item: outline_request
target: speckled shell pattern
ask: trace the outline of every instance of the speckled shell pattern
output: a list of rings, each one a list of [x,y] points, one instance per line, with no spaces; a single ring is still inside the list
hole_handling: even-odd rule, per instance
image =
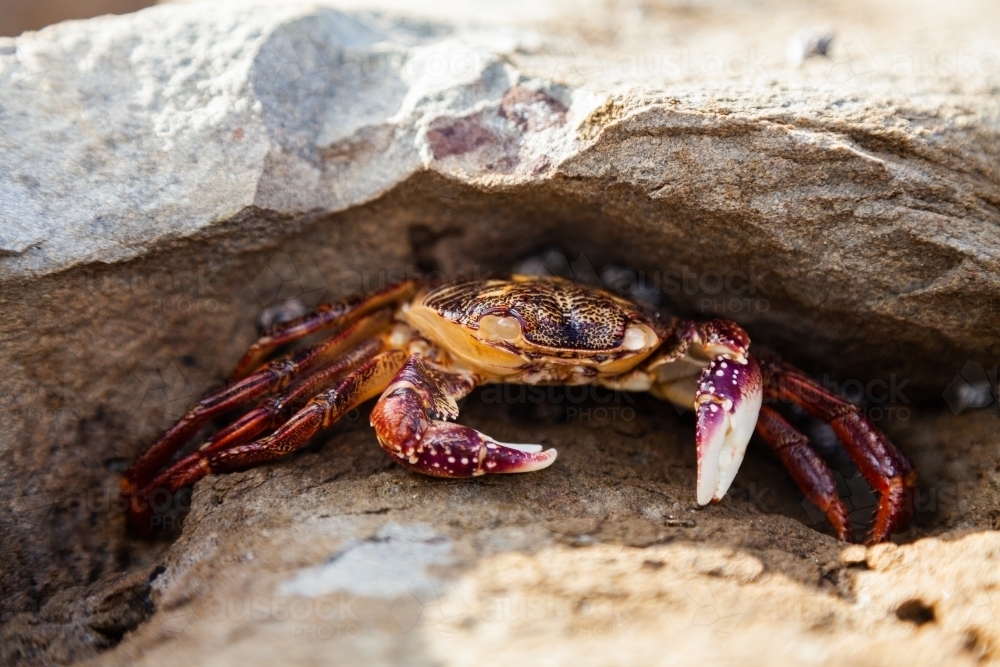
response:
[[[595,352],[620,348],[628,325],[632,323],[644,324],[659,332],[662,328],[655,317],[642,312],[637,305],[601,290],[580,285],[561,278],[516,276],[511,280],[471,280],[428,289],[417,296],[416,302],[434,310],[446,319],[471,329],[479,329],[479,319],[487,315],[515,317],[521,325],[524,339],[532,345],[558,350]]]

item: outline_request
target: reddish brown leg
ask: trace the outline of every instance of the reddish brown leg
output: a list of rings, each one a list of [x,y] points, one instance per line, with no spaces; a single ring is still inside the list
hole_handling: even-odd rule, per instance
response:
[[[793,427],[771,408],[765,406],[761,408],[756,427],[757,432],[776,454],[808,500],[825,512],[840,540],[851,541],[850,525],[847,511],[840,499],[835,480],[832,473],[826,464],[811,448],[808,438]]]
[[[227,427],[214,434],[200,449],[202,453],[226,449],[248,442],[270,428],[277,428],[317,393],[328,388],[346,373],[368,360],[380,351],[385,343],[379,338],[371,338],[357,345],[332,363],[301,379],[281,394],[264,402]],[[149,502],[150,493],[155,489],[163,488],[172,492],[182,487],[167,488],[159,482],[182,476],[184,470],[191,462],[190,456],[175,463],[145,486],[134,486],[128,498],[129,504],[128,518],[130,530],[144,536],[152,531],[152,509]]]
[[[406,353],[400,350],[389,350],[372,358],[344,377],[333,387],[316,395],[271,435],[249,443],[240,442],[227,448],[204,449],[193,452],[159,475],[138,494],[145,498],[155,490],[163,489],[172,492],[192,484],[206,475],[227,472],[268,462],[296,451],[321,429],[329,427],[350,410],[382,392],[406,359]],[[129,512],[130,527],[141,535],[150,531],[148,506],[131,505]]]
[[[402,466],[423,474],[439,477],[464,478],[491,473],[529,472],[547,467],[556,459],[556,451],[552,449],[543,452],[540,445],[501,443],[471,428],[448,421],[458,416],[457,400],[467,395],[482,380],[469,373],[450,372],[437,368],[422,357],[415,355],[409,358],[383,394],[371,414],[371,421],[383,450]]]
[[[383,309],[359,320],[330,340],[302,349],[268,364],[253,374],[204,398],[169,429],[126,471],[121,484],[122,496],[131,497],[136,490],[146,485],[150,480],[199,429],[213,417],[286,387],[294,378],[309,370],[342,354],[345,349],[386,328],[391,321],[392,309]]]
[[[873,528],[867,542],[873,544],[884,540],[896,529],[904,526],[910,519],[912,512],[912,495],[916,485],[916,474],[906,456],[873,424],[862,414],[857,406],[824,388],[801,371],[786,363],[762,360],[761,367],[764,373],[765,397],[792,401],[814,417],[829,423],[871,487],[879,492],[880,498]]]
[[[291,321],[277,325],[256,341],[238,363],[229,380],[236,380],[244,377],[254,369],[272,352],[279,346],[294,342],[312,334],[344,325],[378,309],[395,304],[415,294],[420,285],[418,280],[405,280],[368,294],[352,296],[340,302],[320,304],[313,312]]]
[[[376,355],[384,347],[380,338],[371,338],[354,347],[331,364],[322,368],[292,385],[287,391],[266,401],[246,414],[231,425],[221,430],[210,438],[199,449],[203,453],[225,449],[248,442],[267,429],[278,427],[304,406],[306,402],[318,393],[327,389],[348,372]]]

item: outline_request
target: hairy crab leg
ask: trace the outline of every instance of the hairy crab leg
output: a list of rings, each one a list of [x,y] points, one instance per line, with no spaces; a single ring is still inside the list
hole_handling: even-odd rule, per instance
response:
[[[236,380],[244,377],[254,369],[272,352],[278,347],[301,339],[314,333],[347,324],[356,319],[381,308],[395,304],[415,294],[421,283],[417,280],[405,280],[368,294],[352,296],[338,302],[321,304],[312,312],[294,320],[274,326],[251,346],[232,372],[229,380]]]
[[[554,462],[557,452],[553,449],[543,451],[540,445],[501,443],[471,428],[451,422],[458,414],[457,400],[465,396],[482,381],[471,373],[448,372],[434,367],[419,355],[412,355],[398,372],[372,411],[371,420],[381,446],[398,464],[417,472],[435,477],[466,478],[492,473],[528,472],[544,468]]]
[[[146,490],[163,489],[172,492],[193,484],[204,476],[254,466],[283,457],[299,449],[321,429],[330,427],[352,409],[382,392],[406,359],[406,352],[399,350],[390,350],[379,354],[349,373],[333,387],[316,395],[271,435],[249,443],[242,443],[223,449],[195,451],[153,480]],[[141,534],[150,530],[145,521],[149,513],[148,508],[134,508],[130,506],[129,519],[131,528]]]
[[[808,500],[825,512],[839,539],[851,542],[851,529],[847,510],[840,498],[834,477],[828,466],[811,447],[809,438],[792,427],[780,414],[765,405],[761,409],[756,428],[758,434],[772,449]]]
[[[270,363],[251,375],[204,398],[183,416],[137,459],[125,473],[121,485],[122,494],[127,497],[146,484],[195,433],[213,417],[285,387],[298,375],[341,354],[347,348],[387,327],[392,319],[392,310],[387,308],[362,318],[331,339],[300,350]]]
[[[906,524],[912,513],[912,496],[916,483],[916,474],[909,460],[878,428],[862,415],[858,407],[826,389],[801,371],[787,363],[772,361],[761,361],[768,395],[796,403],[814,417],[829,423],[867,481],[881,495],[872,530],[867,541],[871,545],[887,538],[893,530]]]

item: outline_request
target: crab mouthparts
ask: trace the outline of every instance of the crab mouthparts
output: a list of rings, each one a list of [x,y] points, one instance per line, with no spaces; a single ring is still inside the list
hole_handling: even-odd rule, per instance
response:
[[[700,506],[719,501],[725,494],[735,478],[744,457],[747,445],[754,431],[762,401],[762,390],[759,367],[751,357],[743,364],[732,360],[716,359],[703,371],[696,398],[697,423],[696,428],[698,475],[697,488],[697,501]]]

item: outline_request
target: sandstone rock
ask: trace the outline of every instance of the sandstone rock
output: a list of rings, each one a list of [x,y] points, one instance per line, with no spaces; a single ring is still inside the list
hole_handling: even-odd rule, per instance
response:
[[[12,662],[71,661],[124,641],[98,660],[246,661],[246,655],[460,663],[528,655],[556,635],[566,659],[661,656],[656,639],[673,627],[679,653],[729,662],[766,628],[782,641],[753,653],[763,662],[834,652],[838,658],[912,656],[914,662],[997,658],[990,533],[999,520],[995,422],[987,413],[955,416],[932,404],[969,361],[988,377],[1000,352],[1000,117],[996,6],[971,1],[947,15],[885,1],[860,20],[830,5],[809,14],[774,0],[752,10],[726,4],[595,4],[584,11],[538,2],[499,17],[475,2],[456,10],[386,8],[375,14],[342,5],[221,3],[159,6],[133,15],[62,24],[0,42],[0,366],[4,373],[0,437],[3,649]],[[856,386],[886,414],[886,428],[914,458],[927,490],[916,525],[899,548],[899,566],[884,552],[840,552],[773,461],[751,455],[730,502],[694,513],[691,425],[643,398],[633,420],[567,421],[565,405],[472,406],[472,413],[498,435],[542,431],[562,452],[557,469],[535,477],[452,485],[415,478],[389,464],[362,425],[344,427],[322,447],[283,465],[200,482],[180,540],[143,543],[125,538],[116,488],[120,470],[240,357],[261,311],[295,297],[307,306],[415,272],[488,273],[555,243],[567,252],[559,270],[615,288],[638,276],[677,311],[738,319],[755,337],[843,389]],[[837,29],[829,54],[788,65],[785,45],[806,26],[823,24]],[[704,592],[727,625],[683,623],[705,611]],[[601,636],[621,632],[619,598],[628,600],[631,637]],[[294,601],[309,608],[303,619],[279,615]],[[343,582],[367,576],[376,583],[357,591]],[[969,598],[941,598],[934,581]],[[383,570],[346,567],[373,559]]]
[[[691,488],[695,470],[690,421],[655,409],[655,400],[635,399],[633,420],[567,418],[567,404],[514,403],[498,406],[480,391],[465,403],[464,420],[500,438],[531,438],[560,449],[559,464],[539,474],[456,483],[415,476],[391,464],[376,446],[363,419],[347,422],[322,444],[283,464],[205,480],[196,485],[181,537],[127,580],[110,577],[52,600],[37,614],[20,613],[1,631],[4,645],[57,662],[90,654],[117,632],[123,641],[87,664],[245,664],[270,659],[291,663],[498,665],[547,658],[583,664],[671,664],[677,661],[821,664],[977,664],[995,662],[1000,641],[997,557],[1000,541],[990,526],[1000,514],[996,424],[988,415],[923,417],[892,425],[892,437],[915,444],[913,453],[925,476],[914,528],[903,535],[907,543],[869,548],[842,545],[828,535],[772,458],[752,449],[726,502],[714,507],[696,508]],[[940,437],[954,437],[962,458],[952,464],[940,459]],[[871,498],[849,494],[846,501],[871,513]],[[136,625],[137,599],[151,608],[145,622]],[[954,464],[964,469],[961,481],[952,479]],[[579,410],[607,404],[573,403]]]

